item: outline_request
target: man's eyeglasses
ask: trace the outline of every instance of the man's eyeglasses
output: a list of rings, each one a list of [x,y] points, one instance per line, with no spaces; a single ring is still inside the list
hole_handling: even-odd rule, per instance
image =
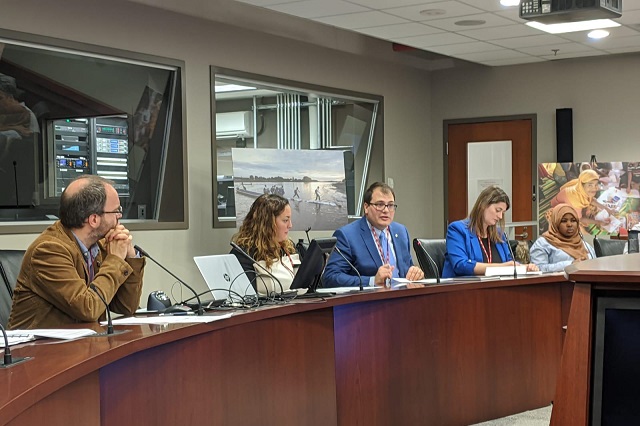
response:
[[[382,211],[386,208],[390,211],[395,211],[399,205],[395,204],[387,204],[380,202],[378,203],[368,203],[369,205],[374,207],[377,211]]]
[[[101,214],[99,215],[105,214],[109,214],[107,213],[114,214],[123,214],[123,210],[122,206],[119,206],[116,210],[110,211],[104,211],[98,214]]]

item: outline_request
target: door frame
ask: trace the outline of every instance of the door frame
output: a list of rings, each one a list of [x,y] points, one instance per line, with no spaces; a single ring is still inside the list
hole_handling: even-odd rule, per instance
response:
[[[537,221],[538,217],[537,171],[537,114],[527,114],[483,117],[479,117],[443,120],[443,181],[444,205],[443,228],[444,235],[446,235],[448,224],[448,200],[449,196],[448,185],[448,126],[458,124],[475,124],[499,121],[531,120],[531,158],[532,164],[531,164],[533,188],[532,188],[536,196],[536,201],[532,203],[532,221]]]

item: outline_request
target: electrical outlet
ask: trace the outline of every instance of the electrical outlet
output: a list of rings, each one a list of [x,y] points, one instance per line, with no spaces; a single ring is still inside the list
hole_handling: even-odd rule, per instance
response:
[[[138,205],[138,219],[146,219],[146,214],[147,210],[146,209],[146,205],[142,204],[140,205]]]

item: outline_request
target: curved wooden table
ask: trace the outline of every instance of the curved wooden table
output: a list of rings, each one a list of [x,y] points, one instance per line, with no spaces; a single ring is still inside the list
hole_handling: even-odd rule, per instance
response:
[[[159,326],[118,326],[132,331],[107,338],[87,338],[71,342],[41,341],[12,348],[13,355],[35,357],[28,362],[0,371],[0,425],[31,425],[35,424],[130,425],[206,424],[211,425],[465,425],[548,405],[553,397],[562,346],[562,329],[571,291],[563,276],[553,275],[525,279],[440,285],[408,290],[388,290],[329,298],[319,302],[310,300],[274,307],[265,307],[207,324]]]

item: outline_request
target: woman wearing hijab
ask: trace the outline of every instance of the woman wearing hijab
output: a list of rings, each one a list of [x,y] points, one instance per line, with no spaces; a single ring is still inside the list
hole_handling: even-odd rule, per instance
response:
[[[549,229],[539,237],[530,249],[530,261],[537,265],[542,272],[554,272],[563,271],[565,267],[575,262],[595,258],[595,253],[592,247],[582,239],[579,228],[578,215],[575,209],[568,204],[560,203],[546,213],[549,224]]]
[[[597,172],[590,169],[582,171],[577,179],[573,179],[562,186],[559,192],[551,202],[552,207],[564,203],[572,206],[576,212],[578,221],[585,226],[595,224],[602,227],[609,223],[611,219],[599,220],[593,219],[597,212],[604,209],[612,216],[616,215],[615,211],[597,201],[595,197],[599,188],[599,176]],[[591,214],[587,215],[585,209],[591,209]]]

